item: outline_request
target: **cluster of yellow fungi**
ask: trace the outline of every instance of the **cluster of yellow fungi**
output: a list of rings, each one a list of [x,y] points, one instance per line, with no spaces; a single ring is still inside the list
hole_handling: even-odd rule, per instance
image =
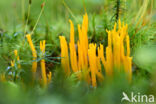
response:
[[[71,20],[69,20],[70,24],[70,39],[69,46],[64,36],[60,36],[61,58],[61,64],[67,75],[70,75],[72,72],[76,74],[79,79],[85,78],[86,81],[94,87],[98,86],[97,85],[97,79],[102,80],[103,80],[105,76],[112,76],[114,73],[114,69],[116,69],[119,71],[123,70],[126,74],[128,80],[131,81],[132,77],[132,57],[130,57],[130,41],[129,36],[127,30],[127,25],[122,24],[120,20],[118,22],[118,31],[117,28],[117,23],[115,23],[114,28],[112,31],[106,30],[108,35],[108,45],[105,49],[101,43],[98,48],[95,43],[88,43],[88,38],[87,34],[88,30],[88,17],[87,12],[83,17],[82,27],[78,23],[78,33],[79,39],[76,44],[75,39],[74,26]],[[104,70],[101,69],[102,65],[104,66]],[[69,53],[68,50],[68,45],[69,47]],[[102,73],[105,72],[105,75]],[[103,50],[106,49],[106,51]],[[69,55],[70,52],[70,57]]]

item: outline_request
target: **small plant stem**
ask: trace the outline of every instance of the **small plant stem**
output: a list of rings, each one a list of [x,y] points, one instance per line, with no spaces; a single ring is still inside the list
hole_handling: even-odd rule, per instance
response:
[[[77,20],[73,13],[66,3],[65,2],[64,0],[63,0],[63,4],[67,9],[73,18],[77,21]]]
[[[21,3],[21,12],[23,23],[23,27],[25,23],[25,5],[24,7],[25,0],[22,0]]]
[[[26,31],[29,19],[31,7],[31,4],[29,4],[28,9],[27,20],[26,21],[24,33],[24,39],[25,37]]]
[[[85,0],[81,0],[83,1],[84,10],[86,14],[87,11],[86,10]]]
[[[37,26],[41,16],[44,10],[44,6],[41,10],[41,11],[37,20],[35,25],[34,26],[32,31],[31,34],[31,36],[36,28],[36,26]]]

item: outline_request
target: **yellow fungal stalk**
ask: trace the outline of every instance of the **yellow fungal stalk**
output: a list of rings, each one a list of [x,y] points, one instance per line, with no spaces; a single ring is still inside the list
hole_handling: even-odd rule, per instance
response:
[[[41,62],[41,70],[42,76],[43,86],[46,87],[47,85],[47,80],[46,71],[45,60],[43,59],[41,59],[40,64]],[[40,42],[40,50],[42,53],[42,57],[45,55],[45,40],[41,41]]]
[[[33,60],[32,65],[32,71],[34,75],[35,75],[37,68],[37,60],[36,62],[37,58],[37,52],[34,46],[32,41],[31,36],[29,33],[27,36],[26,34],[26,37],[28,41],[30,47],[32,51]]]
[[[98,48],[98,58],[101,59],[102,62],[105,67],[106,65],[106,60],[104,56],[104,48],[102,44],[100,44],[100,46]],[[107,70],[106,72],[108,72]]]
[[[79,66],[79,70],[88,68],[88,57],[87,59],[88,55],[88,38],[87,34],[88,30],[88,17],[87,13],[86,13],[83,18],[82,28],[79,24],[78,27],[79,38],[78,43],[78,48],[79,52],[78,50],[79,61],[78,59]]]
[[[92,85],[94,87],[96,87],[96,71],[98,71],[97,67],[97,63],[96,59],[97,61],[96,52],[96,44],[94,45],[95,44],[90,44],[89,47],[88,51],[89,61],[90,69],[91,73]]]
[[[69,75],[70,73],[69,59],[68,52],[68,46],[66,40],[64,36],[60,36],[59,38],[60,38],[61,52],[61,64],[64,69],[66,74]]]
[[[75,45],[74,36],[74,26],[71,20],[69,20],[71,29],[70,30],[70,41],[69,45],[70,51],[70,55],[71,65],[73,72],[77,72],[78,71],[78,67],[77,58]]]
[[[15,61],[11,61],[11,67],[14,67]]]
[[[14,50],[15,58],[17,59],[18,63],[20,60],[18,53],[18,51],[16,50]],[[19,64],[18,65],[19,70],[21,67],[21,65]]]

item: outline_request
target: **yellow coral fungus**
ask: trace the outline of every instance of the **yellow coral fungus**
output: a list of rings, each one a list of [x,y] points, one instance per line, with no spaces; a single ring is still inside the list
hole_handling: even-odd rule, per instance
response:
[[[70,50],[70,54],[71,58],[70,56],[72,70],[75,72],[79,71],[78,70],[78,67],[77,58],[75,45],[74,36],[74,26],[71,20],[69,20],[71,28],[70,33],[70,41],[69,46]]]
[[[61,52],[61,63],[62,67],[66,70],[65,71],[67,74],[68,76],[70,74],[70,70],[69,61],[68,50],[68,46],[66,40],[64,36],[60,36],[59,39],[60,37]]]
[[[11,61],[11,67],[14,67],[15,63],[15,61]]]
[[[79,62],[77,63],[81,64],[78,66],[82,66],[78,68],[83,69],[89,68],[88,67],[88,57],[87,59],[88,53],[88,38],[87,34],[88,30],[88,17],[87,13],[86,13],[83,18],[82,28],[79,24],[78,26],[79,38],[78,48],[80,48],[81,52],[78,52],[78,55],[82,58],[78,60]]]
[[[19,63],[20,59],[18,53],[18,51],[16,50],[14,50],[15,57]],[[21,66],[18,62],[18,67],[20,70]]]
[[[30,46],[30,47],[32,51],[33,60],[32,65],[32,71],[34,75],[35,75],[37,68],[37,60],[36,62],[37,58],[37,52],[34,46],[32,41],[31,36],[29,33],[27,36],[26,34],[26,37]]]
[[[45,88],[47,85],[47,80],[46,71],[45,60],[43,59],[41,59],[40,64],[41,62],[41,71],[42,79],[43,83],[42,83]],[[45,54],[45,40],[41,41],[40,42],[40,50],[42,54],[42,58],[43,58],[43,57]]]
[[[89,61],[90,68],[91,72],[92,86],[95,87],[96,87],[97,83],[96,85],[96,72],[98,69],[97,68],[97,64],[96,57],[97,59],[96,54],[96,44],[94,45],[95,44],[90,44],[89,47],[88,51]]]

